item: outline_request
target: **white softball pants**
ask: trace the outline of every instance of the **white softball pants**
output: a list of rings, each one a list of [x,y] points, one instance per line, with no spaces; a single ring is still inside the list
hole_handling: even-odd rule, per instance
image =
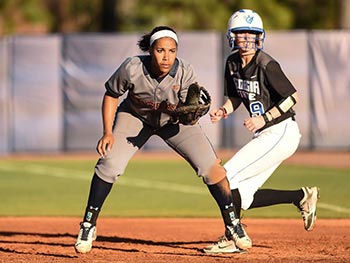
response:
[[[239,189],[242,201],[242,209],[247,210],[253,201],[255,192],[263,185],[281,163],[295,152],[298,147],[301,137],[298,124],[290,118],[263,130],[262,132],[255,134],[252,140],[240,149],[224,166],[226,170],[231,189]]]

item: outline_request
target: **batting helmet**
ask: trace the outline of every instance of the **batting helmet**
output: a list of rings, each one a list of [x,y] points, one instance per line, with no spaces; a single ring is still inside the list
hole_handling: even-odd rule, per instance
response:
[[[251,10],[247,9],[242,9],[235,12],[230,18],[228,22],[227,37],[229,41],[230,48],[241,48],[234,43],[237,37],[236,34],[240,32],[247,32],[256,34],[256,42],[255,49],[263,49],[263,44],[265,36],[265,32],[263,27],[263,23],[261,17],[255,12]]]

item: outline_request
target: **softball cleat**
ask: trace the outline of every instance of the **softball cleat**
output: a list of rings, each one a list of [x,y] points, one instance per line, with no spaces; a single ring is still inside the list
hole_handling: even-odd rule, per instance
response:
[[[244,250],[248,249],[252,247],[252,242],[250,238],[247,234],[243,227],[243,226],[239,220],[236,220],[239,222],[234,222],[232,236],[236,246],[241,249]]]
[[[90,223],[86,222],[82,222],[80,225],[80,230],[75,245],[75,249],[77,253],[86,253],[90,251],[91,251],[93,241],[95,241],[97,236],[97,231],[96,226],[94,226]]]
[[[218,239],[218,241],[204,248],[203,251],[208,254],[212,254],[231,253],[246,253],[247,251],[237,248],[233,240],[228,240],[226,236],[224,235]]]
[[[320,197],[320,191],[318,187],[303,187],[302,189],[304,193],[304,197],[300,202],[300,212],[302,216],[304,223],[304,227],[306,231],[311,231],[314,227],[316,220],[316,208],[317,202]]]

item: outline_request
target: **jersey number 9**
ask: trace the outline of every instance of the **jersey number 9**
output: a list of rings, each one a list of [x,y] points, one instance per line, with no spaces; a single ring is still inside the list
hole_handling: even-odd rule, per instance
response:
[[[264,108],[263,104],[259,101],[255,102],[254,102],[250,104],[250,111],[252,116],[256,116],[263,115],[265,111]]]

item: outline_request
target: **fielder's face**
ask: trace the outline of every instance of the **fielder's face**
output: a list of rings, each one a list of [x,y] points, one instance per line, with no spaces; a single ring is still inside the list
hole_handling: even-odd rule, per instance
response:
[[[155,41],[153,45],[150,50],[150,53],[152,57],[152,64],[151,68],[154,75],[158,77],[162,77],[169,73],[175,61],[177,54],[177,45],[174,39],[173,39],[169,37],[164,37]]]

